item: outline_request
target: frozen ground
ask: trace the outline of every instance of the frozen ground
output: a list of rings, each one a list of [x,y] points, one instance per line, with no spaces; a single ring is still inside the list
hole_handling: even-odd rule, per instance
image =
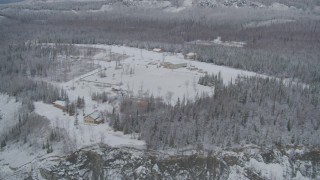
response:
[[[20,102],[16,102],[15,98],[7,95],[3,94],[0,93],[0,135],[2,136],[8,131],[15,125],[17,124],[19,120],[18,115],[21,104]]]
[[[29,148],[27,144],[24,146],[20,146],[20,143],[15,143],[12,145],[7,145],[4,149],[0,150],[0,179],[11,179],[10,176],[6,176],[9,174],[10,175],[22,166],[28,163],[35,158],[34,151],[30,150],[33,148]],[[21,110],[21,102],[16,102],[15,98],[4,94],[0,94],[0,132],[1,140],[19,121],[19,113]]]
[[[255,176],[251,176],[251,178],[248,178],[249,173],[247,172],[249,171],[257,174],[265,179],[286,179],[290,177],[289,173],[293,173],[291,167],[290,163],[287,157],[283,155],[281,162],[277,163],[270,163],[260,162],[255,159],[256,158],[250,158],[250,160],[246,163],[244,167],[243,167],[236,165],[230,167],[230,173],[228,179],[229,180],[239,179],[244,180],[248,180],[253,178]],[[307,180],[308,178],[302,175],[300,171],[297,171],[296,176],[291,180]]]
[[[185,10],[187,8],[191,7],[193,3],[192,0],[184,0],[182,4],[183,5],[178,7],[172,6],[170,6],[164,9],[164,11],[168,12],[175,13]]]
[[[185,97],[192,99],[198,94],[204,93],[213,94],[213,89],[209,87],[199,85],[198,82],[199,77],[204,75],[204,73],[213,74],[217,74],[220,72],[225,83],[229,83],[230,81],[238,76],[251,76],[258,75],[255,73],[206,63],[184,59],[183,54],[171,54],[164,52],[159,53],[151,51],[128,47],[120,46],[116,46],[96,45],[97,48],[105,48],[107,52],[111,50],[112,52],[120,54],[126,54],[129,58],[116,62],[117,61],[107,62],[103,59],[107,57],[107,53],[101,53],[94,56],[95,63],[100,65],[106,76],[101,78],[98,73],[80,79],[76,82],[79,82],[81,91],[88,91],[93,92],[98,91],[107,91],[111,92],[111,88],[121,89],[127,91],[135,96],[138,96],[147,92],[156,96],[167,97],[168,92],[173,94],[171,101],[176,102],[178,97],[180,98]],[[174,64],[187,63],[187,67],[176,69],[166,69],[160,65],[164,62],[169,62]],[[120,64],[120,66],[116,66],[116,64]],[[86,45],[78,45],[81,46],[88,46]]]
[[[223,41],[222,42],[221,37],[217,37],[213,42],[215,44],[224,46],[235,47],[242,47],[247,43],[243,42],[229,41]]]
[[[67,133],[71,138],[74,143],[75,149],[78,149],[90,145],[100,143],[107,144],[111,146],[131,146],[143,148],[145,143],[141,141],[134,139],[132,135],[125,135],[121,132],[114,132],[110,126],[109,128],[108,123],[97,125],[84,124],[83,120],[83,116],[80,112],[78,116],[79,120],[79,125],[74,125],[75,117],[64,113],[62,110],[55,107],[49,104],[45,104],[41,102],[37,102],[35,105],[36,112],[40,115],[45,116],[49,119],[52,127],[54,128],[56,127],[65,129]],[[106,107],[100,107],[101,110]]]
[[[189,42],[186,44],[190,44],[193,45],[193,44],[197,45],[210,46],[217,45],[231,47],[236,47],[241,48],[245,46],[246,44],[246,42],[230,41],[222,41],[220,36],[218,37],[212,41],[208,41],[198,40]]]
[[[279,24],[290,23],[288,22],[293,22],[296,20],[290,19],[269,19],[271,20],[259,21],[255,22],[251,22],[245,25],[244,27],[248,28],[252,28],[261,27],[274,25]]]
[[[89,10],[89,12],[97,12],[112,11],[113,9],[113,7],[109,5],[102,5],[100,9],[96,10]]]

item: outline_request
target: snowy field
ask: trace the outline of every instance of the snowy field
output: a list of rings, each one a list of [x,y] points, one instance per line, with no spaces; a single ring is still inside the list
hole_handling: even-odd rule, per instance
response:
[[[61,109],[56,108],[49,104],[45,104],[41,102],[35,103],[36,112],[40,115],[45,116],[51,121],[51,125],[53,128],[58,127],[66,130],[66,132],[74,143],[73,145],[75,149],[83,148],[83,147],[94,144],[101,143],[107,144],[111,146],[131,146],[139,148],[144,148],[145,142],[134,139],[132,135],[125,135],[121,132],[114,132],[111,127],[109,127],[107,123],[101,124],[100,125],[86,124],[83,121],[83,116],[81,113],[78,115],[79,123],[76,127],[74,124],[75,118],[74,116],[70,116],[62,111]]]
[[[201,62],[184,59],[183,54],[174,54],[163,52],[157,52],[141,49],[122,46],[92,45],[76,45],[80,48],[88,47],[91,48],[98,48],[100,51],[88,60],[88,68],[92,62],[99,68],[78,77],[75,76],[74,79],[64,83],[50,82],[67,90],[71,100],[75,100],[79,96],[84,97],[86,101],[91,102],[91,93],[97,93],[106,92],[112,95],[117,95],[120,91],[136,97],[141,96],[152,95],[156,97],[161,97],[166,101],[168,94],[171,94],[170,103],[174,104],[178,98],[194,99],[194,97],[203,93],[212,94],[214,88],[205,86],[198,85],[198,79],[206,73],[211,74],[217,74],[220,72],[223,79],[226,84],[233,80],[238,76],[253,76],[258,75],[257,73]],[[167,69],[160,65],[164,63],[180,64],[184,63],[188,66],[176,69]],[[110,53],[123,55],[126,58],[121,58],[117,60],[110,59]],[[90,112],[93,107],[90,107],[89,110]],[[102,49],[106,50],[101,52]],[[88,103],[92,106],[95,105]],[[76,66],[71,68],[77,68]]]
[[[106,49],[106,53],[99,53],[94,56],[95,63],[101,65],[101,70],[105,73],[106,77],[100,77],[98,73],[79,79],[83,85],[81,88],[89,88],[90,92],[99,91],[109,91],[113,88],[120,89],[130,92],[133,96],[138,96],[146,93],[150,95],[165,97],[170,91],[172,95],[172,103],[177,101],[177,98],[182,98],[184,97],[192,99],[198,94],[204,93],[213,94],[213,89],[209,87],[198,85],[198,78],[206,73],[211,74],[217,74],[220,72],[225,83],[229,83],[233,79],[235,79],[238,75],[243,76],[251,76],[258,75],[255,73],[206,63],[184,59],[183,54],[171,54],[164,52],[157,52],[121,46],[115,46],[97,45],[93,47]],[[129,57],[118,62],[114,61],[108,62],[102,59],[106,58],[109,51],[120,54],[125,54]],[[167,63],[167,62],[175,64],[187,63],[187,67],[175,69],[168,69],[161,66],[162,63]],[[97,86],[99,83],[108,87]],[[116,63],[121,65],[117,68]],[[78,45],[81,46],[89,46],[87,45]]]

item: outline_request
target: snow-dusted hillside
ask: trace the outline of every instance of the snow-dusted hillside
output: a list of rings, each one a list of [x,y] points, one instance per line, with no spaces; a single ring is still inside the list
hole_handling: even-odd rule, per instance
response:
[[[64,158],[59,158],[53,159],[51,158],[45,159],[36,167],[40,170],[34,172],[34,176],[50,179],[70,178],[81,179],[94,179],[98,178],[105,179],[179,179],[230,179],[228,180],[241,179],[245,180],[254,179],[290,179],[294,180],[313,179],[320,178],[319,169],[316,165],[313,169],[308,168],[312,164],[319,164],[319,152],[312,150],[299,150],[299,147],[291,147],[280,149],[260,149],[256,147],[247,147],[222,151],[209,154],[199,152],[192,155],[183,155],[183,153],[176,155],[170,155],[163,153],[148,151],[143,151],[132,148],[113,148],[106,146],[91,146],[80,150]]]
[[[16,98],[12,97],[9,96],[4,94],[0,94],[0,136],[3,136],[12,128],[19,122],[19,110],[21,106],[21,102],[16,102]]]
[[[313,9],[314,5],[320,5],[314,0],[306,5],[302,0],[294,2],[287,1],[283,0],[272,0],[268,1],[256,0],[141,0],[125,0],[121,1],[109,0],[74,0],[70,1],[64,0],[23,0],[22,3],[54,3],[63,3],[65,2],[70,3],[74,2],[75,3],[81,2],[82,3],[89,2],[87,3],[94,2],[94,3],[99,2],[104,3],[112,6],[117,5],[117,6],[121,5],[129,7],[130,6],[134,7],[155,8],[159,8],[163,9],[168,12],[179,12],[187,8],[194,7],[211,7],[209,8],[216,7],[234,7],[239,8],[239,7],[262,8],[268,8],[276,10],[286,10],[294,8],[303,9]],[[102,5],[100,10],[104,10],[105,6],[106,5]]]
[[[0,132],[0,180],[5,179],[147,179],[252,179],[256,180],[271,179],[320,179],[320,105],[320,69],[319,58],[320,0],[314,0],[18,0],[0,0],[0,93]]]
[[[320,162],[311,158],[318,154],[317,150],[306,150],[301,147],[291,147],[287,149],[265,150],[250,147],[239,150],[224,150],[218,149],[217,154],[207,156],[207,152],[200,152],[196,155],[190,156],[196,150],[194,149],[189,152],[176,150],[159,152],[155,151],[147,151],[144,141],[138,139],[140,134],[132,134],[126,135],[122,132],[115,132],[109,125],[110,119],[105,118],[105,124],[95,125],[84,123],[84,116],[95,111],[109,113],[118,108],[122,96],[126,95],[135,98],[147,97],[151,95],[163,98],[166,103],[175,104],[179,98],[186,98],[191,100],[201,93],[214,94],[214,89],[210,87],[199,85],[197,81],[203,74],[220,74],[224,82],[228,83],[238,76],[256,76],[267,77],[256,73],[192,60],[185,57],[181,53],[176,54],[165,52],[158,49],[150,50],[114,45],[93,45],[77,44],[72,47],[80,51],[78,55],[71,54],[70,56],[57,55],[58,64],[66,64],[71,69],[69,74],[59,73],[64,71],[62,67],[55,67],[55,75],[35,80],[39,81],[45,81],[65,90],[71,102],[76,101],[78,97],[83,97],[85,101],[85,107],[78,110],[78,116],[72,116],[51,104],[46,104],[42,102],[35,102],[35,113],[46,119],[33,135],[27,137],[32,138],[32,143],[19,142],[8,145],[0,151],[1,178],[10,178],[37,177],[57,179],[61,178],[92,179],[97,175],[114,179],[121,179],[134,177],[144,179],[159,177],[166,179],[176,179],[218,177],[222,179],[250,179],[254,178],[277,179],[286,178],[299,179],[319,176],[317,169],[307,170],[308,165]],[[1,95],[0,110],[9,114],[3,114],[7,130],[10,121],[17,123],[15,113],[21,104],[6,95]],[[53,152],[46,153],[46,148],[41,147],[53,131],[58,131],[62,138],[57,141],[52,141]],[[109,100],[105,102],[96,101],[92,99],[92,93],[108,93]],[[226,46],[234,43],[221,41],[218,37],[213,43]],[[170,63],[174,65],[183,65],[171,69],[165,66]],[[53,47],[57,44],[42,44],[42,46]],[[66,159],[63,156],[75,152]],[[91,56],[85,55],[90,50]],[[98,164],[92,167],[88,164]],[[109,164],[106,169],[104,164]],[[179,156],[185,154],[188,156]]]

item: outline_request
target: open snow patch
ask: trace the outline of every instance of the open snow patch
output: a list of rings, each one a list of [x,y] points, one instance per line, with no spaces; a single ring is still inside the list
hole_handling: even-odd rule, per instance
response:
[[[279,3],[276,2],[276,3],[271,4],[270,8],[276,10],[280,11],[289,10],[289,7],[283,4]]]
[[[177,13],[182,11],[189,7],[192,7],[193,2],[191,1],[193,0],[184,0],[183,4],[180,6],[168,6],[168,7],[164,9],[164,11],[173,13]]]
[[[255,22],[251,22],[245,25],[246,28],[264,27],[273,25],[278,24],[282,24],[291,22],[295,22],[295,20],[289,19],[269,19],[271,20],[259,21]]]
[[[273,163],[267,164],[263,162],[260,162],[255,159],[251,158],[249,162],[249,168],[251,168],[252,169],[263,177],[267,179],[282,179],[287,174],[284,174],[289,166],[289,162],[285,159],[284,160],[284,164],[277,164]]]
[[[90,10],[90,12],[99,12],[112,11],[113,9],[114,8],[110,5],[104,4],[106,5],[102,5],[100,9],[96,10]]]
[[[220,36],[218,37],[212,42],[218,45],[220,45],[232,47],[242,47],[246,44],[245,42],[229,41],[222,41]]]
[[[69,134],[71,138],[77,149],[90,145],[101,143],[107,144],[111,146],[128,146],[135,147],[144,148],[145,142],[133,138],[132,135],[125,135],[121,132],[114,132],[112,128],[106,123],[97,125],[93,125],[85,124],[83,120],[84,118],[81,112],[78,116],[79,120],[79,125],[74,125],[75,120],[75,116],[70,116],[62,111],[62,110],[57,108],[52,105],[48,104],[44,104],[43,102],[35,102],[35,112],[40,115],[44,116],[49,119],[52,127],[62,128],[66,130],[67,134]],[[107,106],[102,106],[104,109]]]
[[[218,45],[232,47],[236,47],[240,48],[245,46],[246,44],[246,42],[236,41],[222,41],[220,36],[217,37],[217,38],[212,41],[197,40],[195,41],[187,42],[187,44],[195,45],[208,46]]]
[[[191,0],[184,0],[183,5],[185,7],[191,7],[193,3],[193,1]]]
[[[175,13],[180,12],[186,9],[186,7],[169,7],[167,8],[163,11],[168,12]]]

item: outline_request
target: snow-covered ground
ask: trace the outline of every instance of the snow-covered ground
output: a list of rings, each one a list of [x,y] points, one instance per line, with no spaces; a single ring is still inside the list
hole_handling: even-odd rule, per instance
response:
[[[276,3],[271,4],[269,8],[280,11],[284,11],[289,9],[289,7],[283,4],[279,3],[276,2]]]
[[[19,114],[19,110],[21,106],[21,102],[16,102],[15,98],[7,95],[3,94],[0,93],[0,136],[4,135],[7,132],[20,121],[18,116]]]
[[[178,98],[184,98],[192,99],[199,94],[204,93],[213,94],[213,88],[199,85],[198,80],[200,76],[204,75],[204,71],[210,74],[220,74],[226,84],[238,76],[253,76],[258,74],[250,72],[196,61],[186,60],[182,54],[169,54],[164,52],[160,53],[141,49],[121,46],[93,45],[76,45],[80,47],[93,47],[105,49],[92,57],[90,61],[100,66],[100,68],[88,73],[75,78],[71,81],[62,83],[52,82],[51,83],[66,90],[69,97],[70,101],[74,101],[79,97],[84,97],[85,101],[85,106],[84,110],[79,110],[79,126],[74,126],[75,117],[67,115],[66,113],[50,104],[46,104],[39,102],[35,102],[35,112],[49,119],[52,127],[58,127],[66,130],[68,135],[74,140],[77,149],[88,145],[102,142],[112,146],[133,146],[143,148],[145,143],[135,139],[130,135],[124,135],[120,132],[115,132],[109,127],[108,123],[97,125],[89,125],[84,123],[83,118],[83,114],[89,114],[95,111],[111,112],[113,107],[117,108],[117,103],[112,103],[108,102],[104,103],[93,101],[90,94],[97,92],[99,93],[106,92],[111,96],[120,98],[122,96],[113,91],[122,89],[124,93],[128,93],[136,97],[148,95],[152,94],[157,97],[163,97],[165,102],[174,104]],[[183,67],[178,69],[168,69],[159,65],[163,62],[168,62],[176,64],[181,63],[187,63],[187,67]],[[117,61],[110,61],[110,52],[117,54],[125,54],[125,59]],[[104,72],[105,77],[99,75]]]
[[[292,19],[270,19],[272,20],[259,21],[255,22],[251,22],[245,25],[244,27],[249,28],[261,27],[274,25],[278,24],[282,24],[296,21]]]
[[[121,90],[134,96],[151,95],[158,97],[159,96],[165,100],[169,93],[173,95],[169,103],[175,103],[178,98],[184,98],[192,99],[197,95],[204,93],[213,94],[213,88],[204,86],[198,84],[198,79],[206,73],[211,74],[217,74],[220,72],[223,79],[226,84],[233,80],[238,76],[254,76],[259,74],[252,72],[201,62],[185,59],[181,53],[173,54],[165,52],[155,52],[143,49],[121,46],[95,45],[76,45],[80,47],[93,47],[105,50],[93,56],[91,60],[87,60],[100,66],[100,68],[88,73],[75,78],[68,82],[64,83],[50,82],[62,88],[67,89],[70,100],[74,100],[78,97],[85,97],[87,113],[89,113],[97,107],[99,110],[99,104],[95,102],[91,105],[91,94],[97,92],[106,92],[113,96],[117,94],[111,90],[114,89]],[[179,64],[186,63],[188,66],[176,69],[167,69],[160,65],[163,63],[168,63]],[[110,58],[110,52],[120,55],[124,55],[125,59],[109,62]],[[102,72],[106,77],[100,77]],[[76,89],[72,90],[73,85]]]
[[[213,89],[209,87],[198,85],[198,78],[206,73],[211,74],[217,74],[220,72],[225,83],[229,83],[230,81],[238,76],[254,76],[258,74],[252,72],[201,62],[184,59],[183,54],[171,54],[164,52],[159,53],[147,50],[122,46],[91,45],[95,47],[105,49],[107,53],[100,53],[94,56],[95,62],[105,69],[106,77],[100,78],[99,73],[84,78],[81,80],[92,81],[98,83],[108,83],[112,84],[112,87],[122,89],[128,91],[132,91],[133,95],[138,96],[141,91],[157,96],[166,97],[169,91],[173,93],[172,101],[176,103],[178,96],[179,98],[186,97],[192,99],[198,94],[204,93],[213,94]],[[116,70],[116,62],[106,62],[110,50],[115,53],[121,54],[125,54],[129,57],[119,62],[123,67]],[[162,62],[167,62],[175,64],[187,63],[187,67],[175,69],[167,69],[161,66]],[[86,84],[85,82],[81,81],[82,85],[84,82],[86,87],[90,86],[90,91],[93,92],[100,89],[95,86]],[[111,88],[101,88],[105,91],[111,89]],[[89,46],[87,45],[78,45],[81,46]]]
[[[102,5],[100,9],[96,10],[89,10],[89,12],[100,12],[109,11],[113,10],[113,7],[109,5]]]
[[[51,125],[54,129],[56,127],[60,128],[65,129],[67,133],[75,144],[74,143],[76,149],[82,148],[86,146],[94,144],[101,143],[107,144],[111,146],[132,146],[140,148],[144,148],[145,142],[137,140],[132,137],[132,135],[125,135],[121,132],[114,132],[110,126],[106,123],[98,125],[87,124],[83,122],[83,116],[80,112],[78,116],[79,120],[79,125],[74,125],[75,120],[75,116],[70,116],[62,111],[62,110],[55,107],[49,104],[45,104],[41,102],[35,102],[35,112],[43,116],[47,117],[50,121]],[[100,107],[101,110],[106,107]]]
[[[210,46],[217,45],[231,47],[236,47],[241,48],[245,46],[246,44],[246,42],[234,41],[222,41],[220,36],[218,37],[212,41],[208,41],[198,40],[189,42],[186,44],[197,45]]]
[[[97,92],[99,93],[104,92],[108,93],[109,97],[116,97],[121,100],[121,95],[113,90],[117,89],[136,97],[150,95],[152,94],[157,97],[162,97],[168,103],[174,104],[178,98],[184,98],[193,99],[199,94],[204,93],[213,94],[213,88],[199,85],[198,78],[206,73],[211,74],[220,74],[226,84],[238,76],[263,76],[256,73],[185,59],[182,54],[172,54],[165,52],[157,52],[141,49],[122,46],[94,45],[83,45],[79,44],[78,47],[93,47],[101,49],[92,57],[88,58],[88,65],[96,64],[99,68],[85,74],[79,76],[67,82],[56,82],[48,80],[47,81],[67,91],[70,101],[75,101],[78,97],[85,98],[85,108],[79,111],[78,119],[79,124],[75,126],[75,116],[70,116],[60,109],[55,107],[51,104],[47,104],[40,102],[35,102],[35,113],[45,117],[49,120],[50,129],[60,128],[64,130],[68,139],[53,145],[54,152],[49,154],[38,145],[45,141],[46,136],[36,139],[38,146],[31,147],[29,144],[23,144],[19,143],[12,145],[8,145],[0,154],[1,178],[8,178],[17,171],[26,172],[30,172],[32,168],[42,166],[38,163],[44,158],[52,158],[65,155],[67,147],[73,150],[83,148],[92,145],[101,143],[116,147],[128,146],[141,149],[145,149],[145,142],[137,139],[138,135],[125,135],[121,132],[116,132],[106,123],[98,125],[92,125],[84,123],[84,114],[88,114],[96,111],[111,112],[114,107],[117,108],[119,100],[103,103],[91,100],[91,94]],[[18,120],[17,113],[21,104],[11,97],[1,94],[0,97],[0,107],[3,117],[0,121],[0,128],[1,132],[16,124]],[[288,164],[266,164],[255,159],[251,159],[246,165],[246,167],[260,173],[264,178],[276,178],[286,176]],[[230,170],[230,174],[229,179],[247,179],[244,175],[246,170],[242,167],[234,166]],[[167,69],[162,66],[163,62],[175,64],[180,64],[184,63],[188,66],[175,69]],[[115,56],[122,58],[111,58],[111,53]],[[283,163],[289,162],[287,159],[283,159]],[[297,178],[302,178],[301,174],[297,174]],[[172,97],[168,98],[169,93]]]
[[[21,143],[17,143],[12,145],[8,145],[2,150],[0,150],[0,179],[4,178],[5,179],[12,179],[5,175],[12,174],[17,169],[33,160],[35,157],[35,153],[26,147],[30,146],[26,144],[25,147],[15,145]],[[16,102],[16,98],[9,96],[5,94],[0,94],[0,136],[3,137],[9,133],[13,127],[19,123],[19,114],[21,111],[21,102]]]
[[[272,163],[268,164],[264,162],[260,162],[253,158],[249,158],[251,159],[246,163],[245,167],[243,167],[236,165],[230,167],[230,173],[228,179],[229,180],[239,179],[244,180],[249,180],[247,171],[250,171],[256,173],[265,179],[285,179],[289,177],[290,177],[289,173],[293,173],[288,159],[284,159],[281,163]],[[308,178],[304,176],[299,172],[301,171],[297,171],[296,177],[292,178],[294,180],[307,180]],[[286,158],[286,156],[283,157]]]
[[[243,76],[254,76],[256,73],[195,61],[185,60],[182,54],[169,54],[164,52],[160,53],[141,49],[121,46],[93,45],[76,45],[80,47],[93,47],[105,49],[92,57],[94,63],[100,65],[100,68],[86,74],[80,76],[68,82],[63,83],[51,82],[53,84],[66,90],[70,100],[73,101],[80,97],[85,99],[85,106],[84,110],[80,110],[78,117],[80,125],[74,126],[75,117],[66,114],[52,105],[39,102],[35,103],[35,112],[49,119],[52,127],[57,127],[65,129],[72,139],[74,138],[77,148],[96,143],[102,142],[112,146],[135,146],[144,147],[144,142],[132,138],[132,135],[124,135],[119,132],[114,132],[107,124],[93,125],[84,124],[83,119],[83,113],[88,114],[94,111],[111,111],[118,103],[102,103],[91,100],[91,94],[97,92],[107,92],[111,96],[115,96],[122,97],[112,90],[118,89],[137,97],[152,94],[157,97],[162,97],[166,102],[174,104],[178,98],[184,98],[192,99],[198,94],[205,93],[212,94],[214,90],[210,87],[202,86],[198,84],[198,78],[206,72],[210,74],[217,74],[220,72],[223,79],[226,83],[240,75]],[[159,65],[163,62],[177,63],[187,63],[187,67],[176,69],[167,69]],[[117,54],[125,54],[127,58],[122,60],[108,62],[110,52]],[[101,77],[99,73],[104,73],[105,77]],[[196,69],[198,70],[190,70],[190,68]],[[167,97],[171,94],[172,97]]]
[[[164,9],[164,11],[169,12],[175,13],[185,10],[187,8],[188,8],[192,7],[193,3],[193,1],[191,0],[184,0],[182,4],[182,6],[174,7],[176,6],[170,6]]]
[[[224,46],[235,47],[242,47],[246,44],[245,42],[229,41],[223,41],[222,42],[221,37],[217,37],[213,42],[215,44]]]

